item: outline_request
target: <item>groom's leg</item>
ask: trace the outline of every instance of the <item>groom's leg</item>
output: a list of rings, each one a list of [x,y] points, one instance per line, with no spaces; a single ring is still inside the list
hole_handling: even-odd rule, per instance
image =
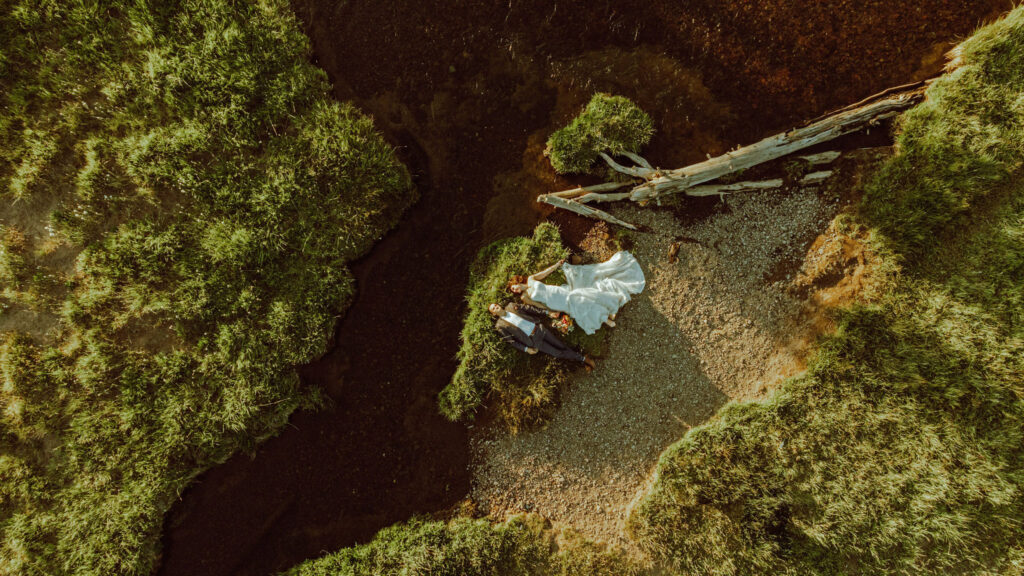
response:
[[[558,348],[567,348],[567,345],[555,334],[553,330],[543,325],[541,332],[546,342],[552,346]]]
[[[581,354],[570,347],[560,339],[546,326],[538,325],[536,330],[539,333],[534,335],[536,347],[543,352],[557,358],[581,362],[585,362],[585,357]]]

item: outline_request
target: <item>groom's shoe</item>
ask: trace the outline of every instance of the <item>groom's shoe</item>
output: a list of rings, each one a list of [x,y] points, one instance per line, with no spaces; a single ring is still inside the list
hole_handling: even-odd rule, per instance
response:
[[[596,363],[594,361],[589,355],[585,355],[584,360],[585,368],[587,372],[591,372],[596,367]]]

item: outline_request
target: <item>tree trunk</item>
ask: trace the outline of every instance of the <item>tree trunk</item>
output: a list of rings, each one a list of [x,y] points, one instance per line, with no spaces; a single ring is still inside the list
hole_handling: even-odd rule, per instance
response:
[[[655,198],[660,195],[674,193],[743,170],[765,163],[860,130],[897,115],[922,101],[927,83],[922,82],[892,89],[800,128],[773,136],[751,145],[703,162],[666,173],[634,188],[631,195],[631,200],[640,201]]]

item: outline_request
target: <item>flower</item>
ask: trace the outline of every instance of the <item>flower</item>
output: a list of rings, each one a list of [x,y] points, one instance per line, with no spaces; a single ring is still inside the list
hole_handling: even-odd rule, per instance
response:
[[[567,314],[562,314],[554,323],[554,327],[561,333],[565,335],[572,331],[574,327],[574,323],[571,317]]]

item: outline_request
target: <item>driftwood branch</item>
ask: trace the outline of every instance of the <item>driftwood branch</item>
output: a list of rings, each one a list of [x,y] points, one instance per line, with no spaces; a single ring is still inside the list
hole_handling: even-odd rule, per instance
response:
[[[624,156],[628,158],[640,166],[650,170],[654,170],[653,166],[644,158],[642,156],[626,151],[620,151],[620,155]]]
[[[743,182],[732,184],[717,184],[696,186],[688,189],[684,192],[685,195],[693,197],[703,197],[734,193],[761,191],[771,189],[781,188],[784,183],[782,179],[773,179],[773,180],[754,182]]]
[[[599,154],[605,162],[612,168],[618,172],[638,178],[646,179],[654,173],[653,169],[645,168],[627,167],[618,163],[607,154],[603,152]]]
[[[538,201],[546,203],[556,207],[565,209],[584,216],[601,220],[633,230],[638,230],[635,226],[626,222],[622,221],[603,211],[578,202],[551,195],[543,195],[538,198]]]
[[[817,154],[802,156],[798,157],[814,166],[819,165],[829,164],[835,161],[841,156],[841,152],[837,151],[830,151]]]
[[[619,189],[633,185],[633,182],[610,182],[586,187],[580,187],[559,192],[551,193],[543,196],[554,196],[568,199],[583,196],[593,192],[605,192]],[[628,193],[625,195],[628,197]]]
[[[808,174],[798,183],[803,186],[811,186],[819,184],[828,179],[833,173],[833,171],[820,171]]]

